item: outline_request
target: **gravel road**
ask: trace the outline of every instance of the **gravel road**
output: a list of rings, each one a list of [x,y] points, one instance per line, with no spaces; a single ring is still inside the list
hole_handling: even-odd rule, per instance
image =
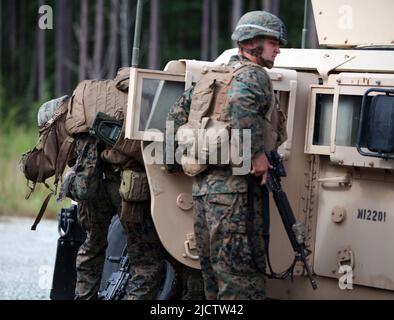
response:
[[[35,231],[29,230],[35,218],[26,218],[6,217],[0,216],[0,300],[42,300],[49,299],[58,236],[57,229],[57,221],[51,220],[42,220]]]

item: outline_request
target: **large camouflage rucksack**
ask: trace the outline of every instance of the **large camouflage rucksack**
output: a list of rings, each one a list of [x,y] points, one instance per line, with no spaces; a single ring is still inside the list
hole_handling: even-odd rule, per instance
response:
[[[41,218],[52,195],[57,193],[57,185],[67,164],[72,166],[71,162],[74,158],[75,139],[79,133],[88,133],[95,120],[97,113],[101,112],[118,120],[123,123],[121,134],[115,145],[104,150],[101,155],[103,160],[119,167],[128,166],[141,165],[143,160],[139,141],[129,140],[124,137],[125,128],[124,119],[127,107],[128,95],[129,68],[121,68],[114,80],[86,80],[79,83],[69,100],[67,96],[49,101],[40,108],[38,117],[39,127],[39,140],[36,147],[22,156],[22,170],[28,181],[33,181],[33,186],[29,186],[30,191],[26,198],[34,191],[36,183],[44,183],[51,191],[44,202],[32,228],[34,231]],[[52,190],[46,182],[46,179],[55,175],[55,186]]]
[[[44,183],[50,177],[55,176],[55,184],[58,182],[67,164],[73,158],[74,144],[74,139],[70,137],[65,129],[65,122],[68,100],[66,99],[61,102],[57,108],[47,120],[42,121],[42,117],[39,117],[39,138],[35,147],[31,150],[23,154],[21,161],[23,166],[22,170],[26,178],[34,184],[38,183]],[[40,112],[48,104],[48,102],[41,107]],[[58,100],[54,98],[51,102]]]
[[[65,128],[65,124],[68,102],[68,97],[61,98],[52,100],[42,105],[38,113],[39,135],[38,143],[33,149],[23,154],[21,158],[22,170],[25,176],[28,181],[29,191],[25,198],[28,199],[34,190],[37,183],[43,183],[50,191],[43,203],[35,222],[32,227],[32,231],[35,229],[46,209],[48,203],[52,195],[56,194],[57,185],[67,164],[71,165],[75,157],[74,151],[75,145],[74,137],[69,136]],[[54,189],[47,184],[46,180],[54,175]],[[33,183],[29,186],[29,181]]]

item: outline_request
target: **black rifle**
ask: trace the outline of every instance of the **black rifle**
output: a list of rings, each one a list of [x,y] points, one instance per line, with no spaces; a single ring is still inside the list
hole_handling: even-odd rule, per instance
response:
[[[306,257],[312,252],[307,249],[304,242],[306,235],[306,230],[302,230],[304,226],[302,223],[297,222],[289,202],[286,194],[283,190],[281,184],[281,177],[286,177],[286,172],[282,162],[282,158],[275,149],[266,155],[272,167],[268,172],[267,188],[273,193],[274,200],[278,210],[287,234],[295,254],[294,260],[291,266],[283,273],[279,276],[273,272],[269,259],[269,254],[267,250],[268,265],[271,273],[271,277],[282,279],[286,278],[290,273],[291,277],[295,266],[298,261],[302,261],[304,267],[313,289],[317,289],[317,285],[316,282],[312,276],[312,273],[306,260]]]
[[[130,263],[127,252],[127,245],[124,249],[121,257],[107,257],[111,262],[118,263],[120,267],[119,271],[113,273],[108,280],[105,289],[99,293],[99,299],[106,300],[121,300],[125,296],[128,282],[130,277],[129,268],[130,270]]]
[[[109,146],[114,146],[121,134],[122,130],[122,123],[116,119],[101,112],[98,112],[95,119],[93,124],[88,133],[99,140],[106,142]]]

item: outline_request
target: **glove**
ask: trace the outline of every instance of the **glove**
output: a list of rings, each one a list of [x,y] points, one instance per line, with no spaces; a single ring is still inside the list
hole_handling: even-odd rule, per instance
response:
[[[68,196],[69,192],[69,185],[71,180],[75,177],[76,173],[74,169],[75,168],[70,168],[65,174],[63,178],[63,181],[60,189],[59,194],[57,198],[57,202],[59,202],[63,200],[64,198]]]

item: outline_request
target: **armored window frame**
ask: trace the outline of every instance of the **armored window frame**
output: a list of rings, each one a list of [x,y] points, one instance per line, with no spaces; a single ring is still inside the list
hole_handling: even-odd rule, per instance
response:
[[[386,169],[394,169],[394,163],[389,161],[382,160],[382,159],[366,157],[359,154],[355,146],[348,145],[342,146],[336,143],[337,137],[338,117],[339,103],[340,97],[347,96],[358,96],[362,97],[366,90],[377,86],[367,85],[358,85],[342,84],[338,83],[336,86],[313,85],[310,86],[310,90],[309,105],[307,119],[306,134],[305,153],[312,154],[328,155],[330,157],[330,161],[336,164],[348,166],[381,168]],[[332,94],[333,98],[332,113],[330,127],[330,140],[329,145],[318,145],[313,143],[315,131],[317,94]],[[375,95],[377,93],[373,93],[371,96]]]
[[[330,154],[330,145],[326,145],[314,144],[315,128],[317,99],[317,95],[321,94],[326,95],[332,95],[333,97],[332,115],[329,123],[330,129],[330,140],[331,142],[331,137],[333,121],[333,117],[335,101],[334,87],[328,86],[315,85],[311,85],[310,88],[309,105],[307,117],[306,134],[305,152],[311,154],[319,154],[326,155]]]
[[[177,73],[173,73],[165,71],[150,70],[146,69],[131,68],[130,71],[129,92],[128,97],[128,105],[126,115],[125,137],[129,139],[148,141],[164,141],[164,132],[142,130],[140,128],[141,104],[143,84],[143,80],[150,80],[171,81],[185,83],[185,74]],[[158,107],[157,103],[154,107]],[[183,84],[183,89],[186,87]]]

